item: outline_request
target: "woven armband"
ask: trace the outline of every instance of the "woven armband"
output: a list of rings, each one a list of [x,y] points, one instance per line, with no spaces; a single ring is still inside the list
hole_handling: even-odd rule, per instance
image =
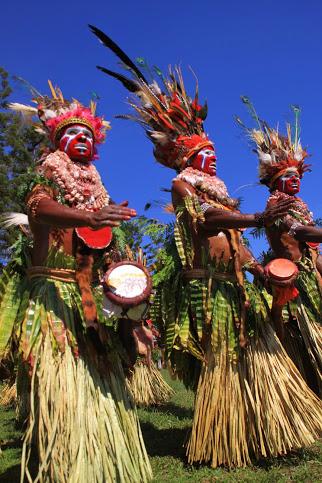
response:
[[[293,237],[295,237],[296,233],[296,229],[300,226],[302,226],[302,224],[300,222],[296,221],[294,222],[293,222],[288,232],[289,235]]]
[[[200,207],[201,210],[204,215],[208,209],[212,207],[212,205],[208,203],[205,202],[201,204]]]

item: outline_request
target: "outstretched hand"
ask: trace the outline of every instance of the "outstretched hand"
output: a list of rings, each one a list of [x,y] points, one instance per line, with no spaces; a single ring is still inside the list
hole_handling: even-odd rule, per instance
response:
[[[98,211],[91,214],[91,228],[95,229],[100,228],[107,226],[114,227],[119,226],[122,221],[127,221],[136,216],[137,214],[135,210],[128,207],[128,201],[124,201],[119,204],[112,204],[105,207]]]
[[[267,208],[266,209],[262,214],[263,218],[263,225],[265,226],[269,226],[273,224],[276,220],[282,218],[287,215],[289,210],[294,206],[295,200],[294,200],[290,198],[288,199],[279,201],[275,204]]]

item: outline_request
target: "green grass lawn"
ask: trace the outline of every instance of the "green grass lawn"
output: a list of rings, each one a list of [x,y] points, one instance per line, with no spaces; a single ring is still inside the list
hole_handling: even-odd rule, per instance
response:
[[[169,403],[159,408],[139,409],[139,413],[142,429],[148,452],[150,456],[156,483],[171,482],[172,483],[191,482],[211,483],[216,482],[259,482],[263,483],[288,482],[322,482],[322,444],[318,443],[311,448],[293,453],[285,457],[267,461],[262,461],[251,467],[229,471],[222,469],[212,469],[206,466],[202,467],[189,467],[185,464],[183,443],[191,426],[193,401],[193,393],[186,391],[181,383],[171,380],[164,370],[163,375],[176,392]],[[21,431],[15,427],[14,410],[5,410],[0,408],[0,441],[2,449],[2,456],[0,456],[0,482],[14,483],[19,482],[19,469],[21,453]]]

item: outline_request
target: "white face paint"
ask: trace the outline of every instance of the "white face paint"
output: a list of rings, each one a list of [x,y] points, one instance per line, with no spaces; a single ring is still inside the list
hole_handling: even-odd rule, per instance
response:
[[[287,193],[292,194],[299,191],[300,183],[300,177],[297,171],[295,170],[288,170],[284,175],[280,177],[280,187],[282,191]]]
[[[91,131],[86,127],[81,125],[74,125],[67,127],[59,141],[59,145],[60,149],[67,153],[72,159],[75,158],[91,158],[93,154],[93,135]]]
[[[213,176],[216,174],[216,158],[214,150],[210,148],[205,148],[201,150],[200,150],[193,159],[191,163],[191,165],[193,168]]]
[[[205,168],[205,164],[209,157],[210,158],[215,158],[215,153],[213,150],[209,149],[204,149],[200,151],[199,154],[202,158],[201,164],[201,168],[203,169]],[[209,168],[216,170],[216,163],[215,159],[214,159],[210,161]]]

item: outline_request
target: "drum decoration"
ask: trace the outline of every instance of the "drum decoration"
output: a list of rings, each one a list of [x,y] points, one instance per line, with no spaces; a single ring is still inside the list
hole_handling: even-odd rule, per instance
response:
[[[94,249],[102,249],[107,247],[111,243],[112,239],[112,227],[105,227],[95,230],[89,227],[79,227],[75,229],[77,235],[85,244],[87,246]]]
[[[109,313],[119,317],[125,316],[133,320],[141,320],[145,315],[149,306],[149,298],[152,288],[152,279],[150,274],[146,268],[140,263],[127,260],[113,264],[106,273],[104,277],[103,286],[105,296],[103,303],[103,309],[107,315]]]
[[[294,262],[290,260],[281,258],[277,258],[268,263],[265,268],[265,272],[273,287],[273,303],[280,306],[297,297],[299,292],[294,285],[298,273],[298,269]]]

